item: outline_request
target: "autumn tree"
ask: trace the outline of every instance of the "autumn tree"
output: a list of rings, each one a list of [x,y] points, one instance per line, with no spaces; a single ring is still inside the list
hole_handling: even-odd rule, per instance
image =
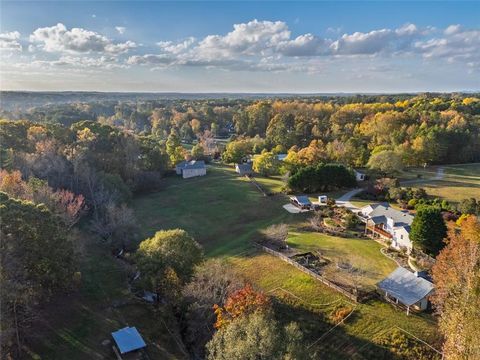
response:
[[[370,169],[378,171],[385,174],[394,174],[400,172],[403,168],[402,160],[400,156],[393,151],[389,150],[385,150],[377,153],[372,154],[368,161],[367,165]]]
[[[306,352],[302,333],[297,323],[291,323],[285,326],[281,325],[274,317],[272,312],[259,312],[257,311],[235,319],[226,326],[220,328],[213,338],[207,345],[207,359],[212,360],[241,360],[296,359],[300,360],[309,358]]]
[[[205,348],[206,343],[212,338],[215,328],[216,315],[212,309],[214,305],[223,307],[229,295],[243,287],[243,282],[233,270],[229,264],[223,260],[214,259],[197,266],[190,282],[185,285],[182,291],[184,305],[185,339],[190,350],[197,356],[204,358]]]
[[[156,232],[154,236],[143,241],[140,244],[135,257],[137,266],[141,272],[142,278],[148,287],[154,292],[168,296],[179,291],[179,286],[189,280],[193,273],[195,266],[199,264],[203,258],[203,251],[201,247],[186,231],[179,229],[172,230],[164,230]]]
[[[34,312],[35,304],[43,304],[54,295],[71,288],[75,269],[73,246],[66,234],[66,230],[57,217],[50,212],[45,205],[36,205],[31,202],[11,198],[6,194],[0,191],[0,211],[2,215],[2,223],[0,229],[0,281],[1,323],[2,333],[0,339],[2,343],[2,353],[8,354],[12,347],[16,347],[19,353],[22,346],[22,338],[27,335],[24,330]]]
[[[436,311],[440,315],[439,327],[445,339],[443,349],[446,360],[463,360],[480,358],[480,336],[478,330],[480,326],[480,226],[478,218],[474,216],[469,216],[462,222],[460,230],[453,227],[449,229],[446,247],[440,252],[432,269],[433,280],[435,284],[435,292],[432,298]]]
[[[228,325],[233,320],[239,317],[259,311],[264,311],[270,308],[270,299],[263,293],[255,291],[249,283],[247,285],[231,294],[227,299],[223,307],[216,304],[214,308],[217,319],[215,325],[217,329]]]
[[[271,152],[268,152],[264,150],[261,154],[254,158],[253,165],[253,170],[258,173],[264,176],[269,176],[273,175],[278,174],[279,170],[280,162],[275,154]]]

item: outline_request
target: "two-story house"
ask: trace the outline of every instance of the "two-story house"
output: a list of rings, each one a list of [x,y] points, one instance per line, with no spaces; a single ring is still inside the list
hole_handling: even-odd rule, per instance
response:
[[[397,249],[404,249],[410,252],[412,248],[412,244],[409,237],[410,229],[414,217],[406,211],[403,211],[392,208],[388,203],[377,203],[375,204],[371,204],[361,208],[359,215],[363,222],[365,222],[366,226],[365,230],[367,234],[373,237],[378,237],[391,242],[391,246]]]

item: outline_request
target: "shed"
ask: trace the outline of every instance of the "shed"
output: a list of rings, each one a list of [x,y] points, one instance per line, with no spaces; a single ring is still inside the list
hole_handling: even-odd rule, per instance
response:
[[[111,334],[121,354],[124,354],[141,349],[146,347],[146,344],[136,328],[134,327],[126,327],[116,331]]]
[[[290,198],[293,204],[303,209],[306,208],[311,208],[312,204],[307,195],[299,195],[297,196],[293,196]]]
[[[377,284],[378,289],[382,292],[387,299],[394,300],[397,304],[400,303],[407,307],[407,313],[408,315],[411,307],[418,310],[425,310],[428,305],[429,296],[434,292],[434,285],[427,280],[417,275],[402,267],[399,267],[386,278]]]
[[[328,199],[327,195],[321,195],[319,196],[318,197],[318,202],[321,204],[326,204]]]
[[[356,170],[354,170],[354,173],[357,181],[365,181],[366,179],[366,174],[360,171]]]
[[[206,175],[206,166],[204,161],[202,160],[193,160],[191,161],[183,161],[177,164],[176,167],[176,172],[178,175],[182,175],[183,178],[189,178],[198,176],[202,176]]]
[[[236,172],[242,176],[246,175],[250,175],[253,173],[252,164],[253,163],[243,163],[239,164],[236,164],[235,167]]]

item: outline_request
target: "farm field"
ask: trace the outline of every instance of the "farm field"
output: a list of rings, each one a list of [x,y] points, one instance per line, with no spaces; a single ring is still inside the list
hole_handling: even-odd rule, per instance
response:
[[[244,178],[237,176],[232,167],[210,166],[206,177],[185,180],[176,177],[168,178],[162,191],[136,198],[133,203],[142,231],[142,238],[150,236],[157,230],[179,227],[189,231],[204,247],[208,257],[222,257],[228,260],[236,271],[247,280],[278,299],[278,306],[285,321],[299,321],[313,352],[321,351],[329,354],[327,358],[338,359],[351,359],[353,354],[357,359],[367,359],[370,353],[379,350],[369,341],[376,336],[391,331],[398,326],[433,344],[437,337],[432,318],[428,315],[415,315],[407,317],[405,313],[385,303],[375,300],[360,305],[350,303],[346,298],[321,284],[292,266],[253,247],[251,242],[260,236],[260,231],[272,224],[282,222],[288,223],[291,229],[289,243],[307,251],[320,248],[333,259],[346,258],[358,267],[364,267],[368,276],[364,285],[372,285],[395,268],[395,264],[380,253],[380,245],[372,241],[353,239],[343,239],[298,231],[305,224],[306,214],[288,214],[282,207],[286,200],[284,195],[265,197]],[[330,313],[339,307],[350,307],[355,313],[345,324],[332,330],[333,325],[329,320]],[[319,337],[324,335],[323,341],[315,342]]]
[[[411,180],[416,178],[416,174],[421,174],[422,178],[417,181],[407,185],[413,187],[421,187],[425,189],[430,196],[447,200],[451,202],[456,203],[463,199],[472,197],[476,198],[480,198],[480,163],[474,164],[468,164],[450,165],[442,166],[444,174],[441,180],[427,180],[435,176],[437,167],[433,167],[426,170],[411,170],[409,175]]]

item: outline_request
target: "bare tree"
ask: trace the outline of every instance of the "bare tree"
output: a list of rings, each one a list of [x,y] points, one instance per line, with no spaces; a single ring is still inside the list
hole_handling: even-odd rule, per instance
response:
[[[266,241],[270,244],[275,246],[280,249],[286,248],[287,246],[286,242],[288,235],[288,225],[283,223],[279,223],[281,224],[276,224],[272,225],[265,229],[263,233]]]

